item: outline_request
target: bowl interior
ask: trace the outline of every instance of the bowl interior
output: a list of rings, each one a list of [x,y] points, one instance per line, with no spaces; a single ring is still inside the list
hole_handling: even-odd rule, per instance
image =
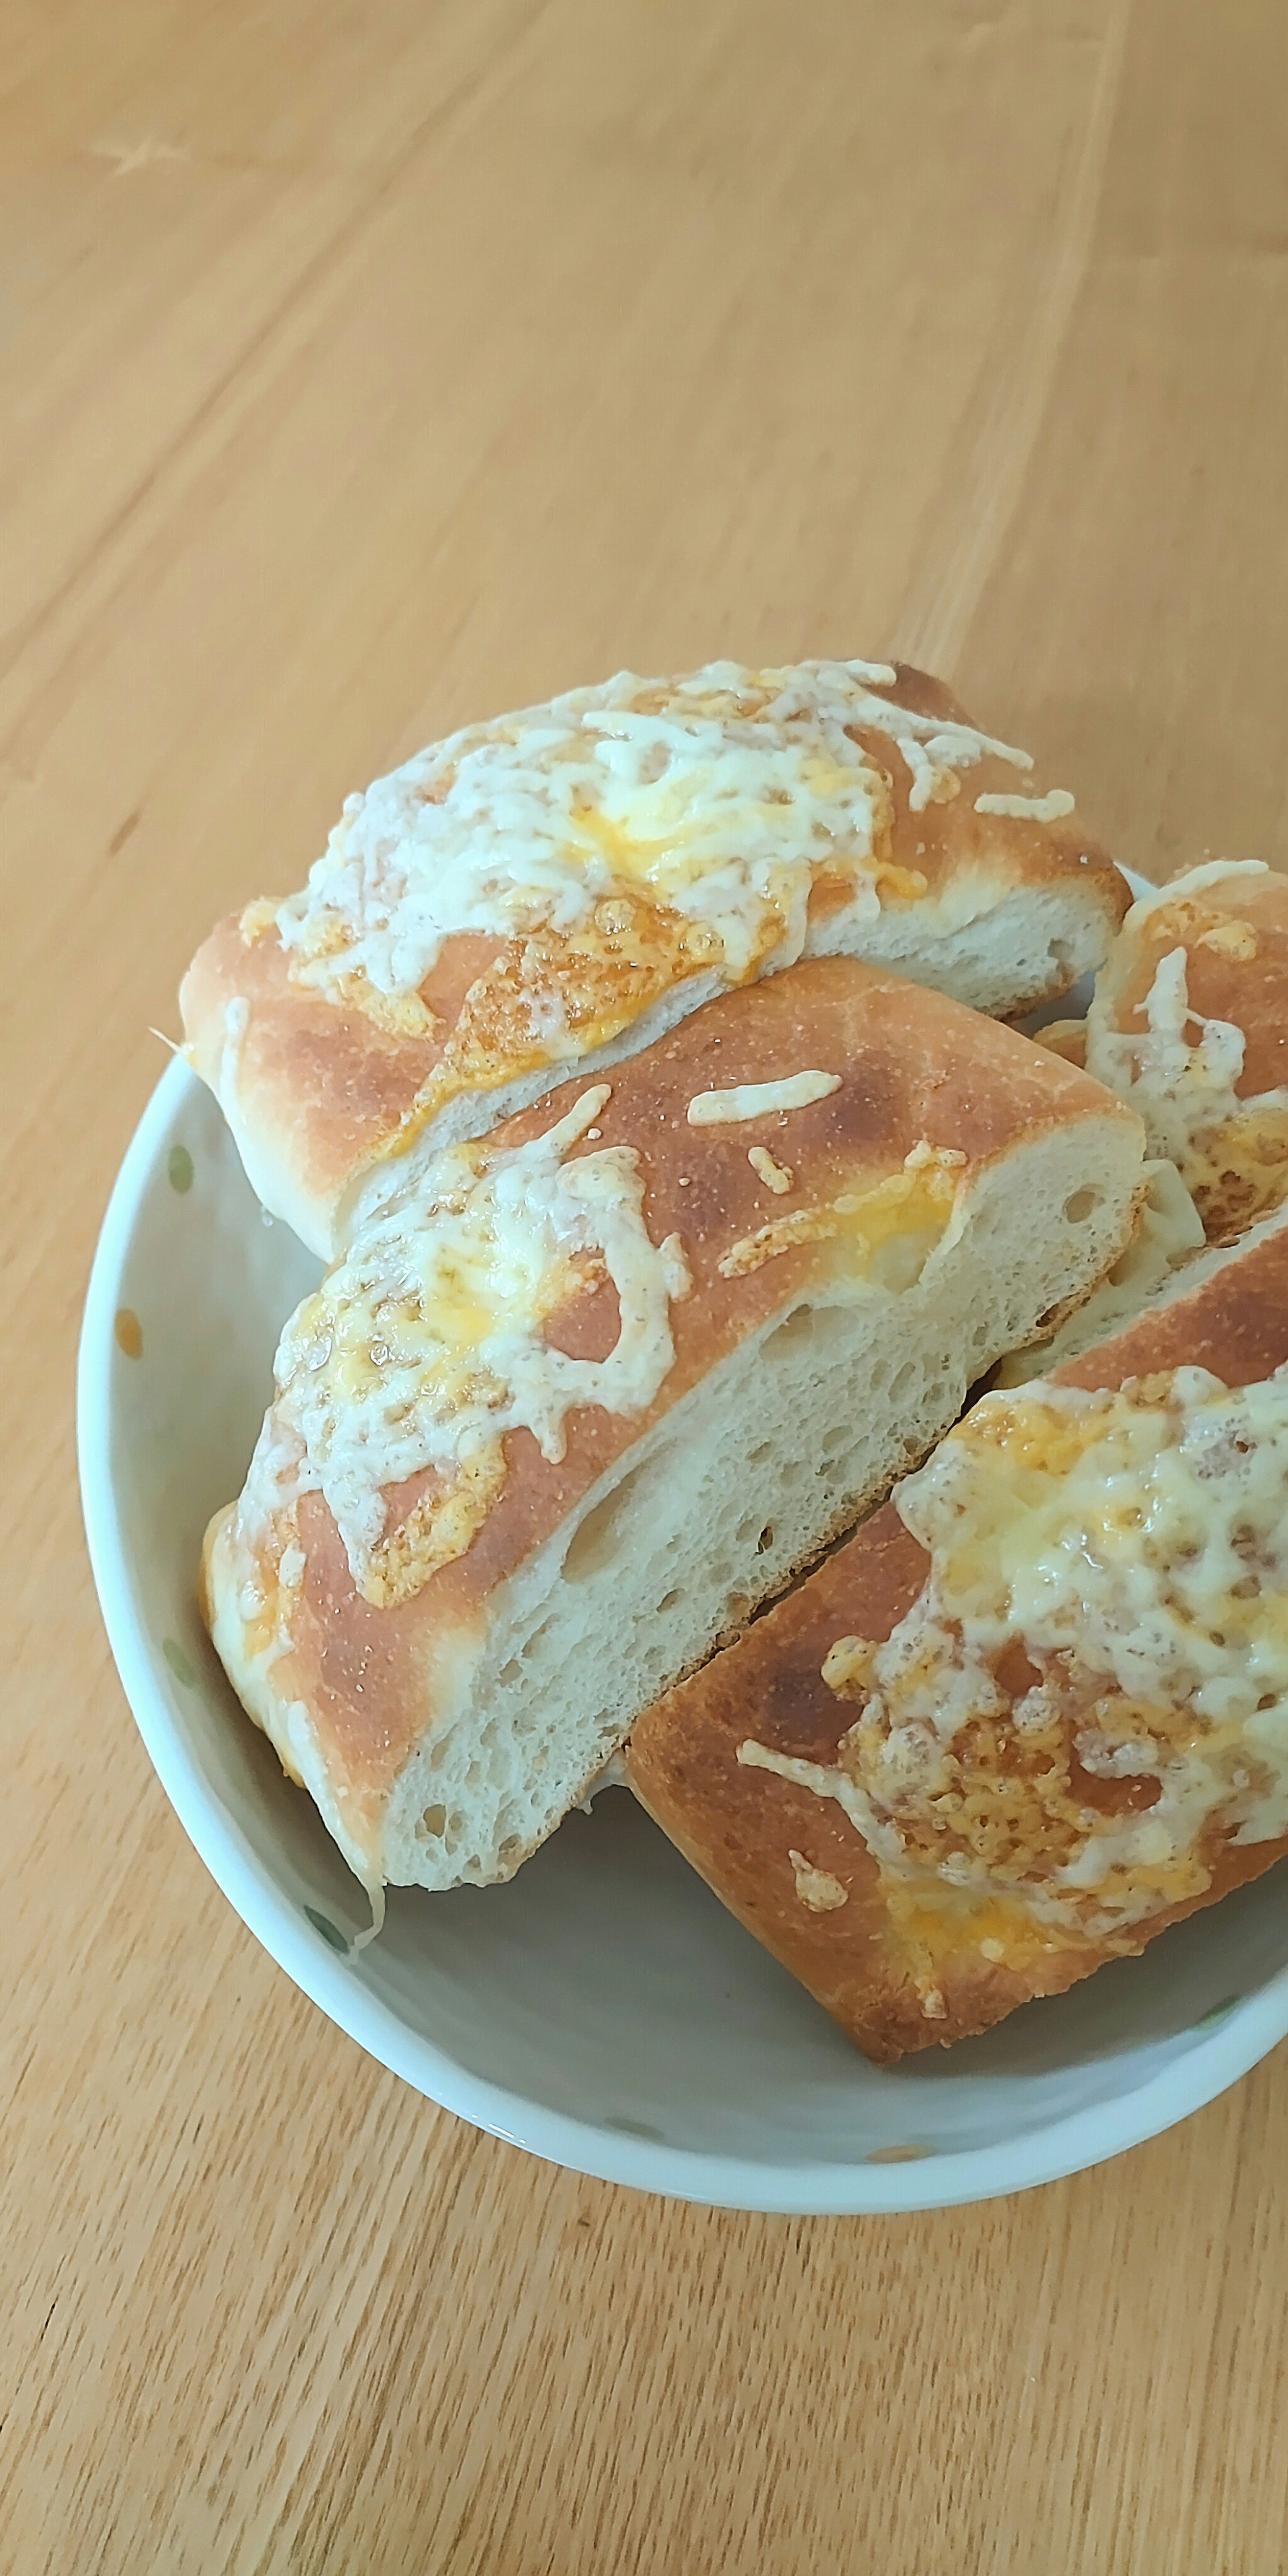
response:
[[[117,1660],[154,1760],[192,1838],[254,1931],[335,2019],[428,2094],[538,2150],[608,2176],[764,2207],[880,2207],[965,2198],[1065,2170],[1157,2128],[1217,2090],[1288,2024],[1288,1910],[1282,1869],[1060,1999],[1022,2009],[992,2035],[877,2072],[723,1910],[624,1791],[604,1792],[590,1814],[575,1814],[506,1888],[438,1896],[394,1890],[383,1937],[355,1951],[368,1907],[303,1793],[290,1784],[229,1690],[196,1613],[193,1575],[207,1518],[239,1489],[269,1390],[279,1325],[319,1273],[287,1229],[262,1217],[214,1100],[176,1063],[156,1093],[119,1180],[91,1290],[82,1363],[82,1458],[91,1547]]]

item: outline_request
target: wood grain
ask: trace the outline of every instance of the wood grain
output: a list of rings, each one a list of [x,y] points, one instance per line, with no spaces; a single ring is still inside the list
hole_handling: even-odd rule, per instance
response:
[[[1285,2052],[1184,2129],[1098,2174],[982,2209],[890,2222],[792,2222],[673,2208],[542,2168],[413,2099],[324,2023],[256,1949],[207,1881],[153,1782],[108,1662],[79,1540],[69,1390],[77,1307],[109,1177],[154,1076],[184,955],[232,900],[298,879],[345,793],[435,730],[617,666],[899,649],[940,662],[989,724],[1038,748],[1124,858],[1151,872],[1208,849],[1285,857],[1288,486],[1288,14],[1276,0],[704,0],[14,0],[0,61],[0,805],[7,933],[0,1038],[4,1365],[0,1385],[6,1679],[4,2145],[0,2174],[0,2565],[14,2576],[508,2576],[883,2571],[896,2576],[1277,2576],[1284,2554]]]

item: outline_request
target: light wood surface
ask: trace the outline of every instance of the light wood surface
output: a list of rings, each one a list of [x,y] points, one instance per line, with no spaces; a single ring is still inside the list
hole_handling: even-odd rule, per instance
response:
[[[0,2564],[9,2576],[781,2576],[1276,2576],[1285,2563],[1288,2055],[1176,2133],[1101,2172],[988,2208],[890,2222],[769,2220],[666,2206],[541,2167],[425,2106],[357,2054],[260,1954],[206,1878],[153,1781],[108,1660],[79,1539],[69,1387],[78,1304],[109,1178],[152,1081],[185,953],[231,900],[298,881],[347,790],[448,725],[617,668],[897,649],[943,667],[987,724],[1038,749],[1124,859],[1153,872],[1207,850],[1285,858],[1288,630],[1288,10],[1270,0],[107,0],[14,0],[0,53],[0,801],[5,898],[3,1065],[4,2056],[0,2218]]]

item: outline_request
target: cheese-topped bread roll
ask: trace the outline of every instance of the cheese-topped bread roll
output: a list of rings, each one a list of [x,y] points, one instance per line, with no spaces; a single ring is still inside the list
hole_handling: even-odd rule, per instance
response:
[[[1134,1105],[1145,1119],[1152,1154],[1133,1241],[1105,1280],[1047,1343],[1007,1358],[997,1382],[1015,1385],[1102,1340],[1157,1295],[1205,1241],[1231,1242],[1288,1194],[1288,1035],[1288,885],[1260,862],[1221,862],[1188,872],[1134,904],[1102,971],[1088,1020],[1051,1022],[1037,1033],[1040,1043],[1087,1069]]]
[[[1040,791],[1029,755],[976,730],[943,685],[912,669],[850,661],[756,671],[721,662],[682,679],[644,680],[629,674],[450,736],[350,800],[301,894],[256,902],[216,930],[195,959],[181,993],[188,1059],[217,1093],[262,1202],[327,1259],[343,1248],[359,1215],[391,1186],[391,1165],[483,1132],[533,1100],[571,1065],[594,1077],[722,990],[816,953],[858,954],[992,1013],[1011,1014],[1063,989],[1102,958],[1128,899],[1124,882],[1081,825],[1067,790]]]
[[[1261,1871],[1288,1850],[1288,1220],[1269,1218],[1235,1251],[1201,1253],[1182,1288],[1047,1381],[985,1396],[858,1534],[742,1639],[638,1721],[625,1752],[632,1787],[721,1897],[877,2061],[988,2028],[1025,1999],[1057,1992]]]
[[[1210,1240],[1229,1241],[1288,1194],[1288,882],[1261,863],[1219,861],[1191,870],[1134,903],[1098,980],[1086,1027],[1085,1067],[1135,1106],[1145,1120],[1151,1154],[1172,1160],[1195,1200]]]
[[[368,1887],[506,1879],[593,1779],[640,1709],[732,1632],[943,1431],[981,1371],[1092,1285],[1126,1239],[1140,1174],[1140,1121],[1085,1077],[998,1024],[854,961],[826,959],[718,999],[598,1083],[569,1082],[483,1140],[455,1147],[361,1227],[347,1255],[284,1330],[273,1400],[241,1500],[211,1526],[204,1567],[208,1618],[229,1675]]]

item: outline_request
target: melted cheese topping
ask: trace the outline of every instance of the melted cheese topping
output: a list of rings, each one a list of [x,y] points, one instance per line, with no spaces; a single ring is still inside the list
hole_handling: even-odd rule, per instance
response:
[[[960,1150],[932,1148],[923,1140],[906,1156],[903,1168],[868,1188],[770,1220],[750,1236],[739,1239],[718,1262],[719,1273],[728,1279],[752,1273],[770,1259],[813,1242],[837,1238],[844,1242],[847,1273],[896,1292],[912,1285],[946,1229],[954,1208],[959,1176],[967,1157]]]
[[[900,1516],[931,1558],[923,1591],[885,1643],[838,1639],[822,1669],[829,1688],[861,1705],[833,1766],[795,1763],[748,1743],[738,1756],[839,1801],[887,1873],[930,1877],[963,1894],[1021,1897],[1037,1919],[1103,1941],[1207,1887],[1218,1837],[1252,1844],[1288,1833],[1288,1366],[1265,1382],[1232,1391],[1203,1369],[1177,1369],[1112,1392],[1053,1388],[987,1397],[895,1495]]]
[[[1216,1240],[1239,1231],[1288,1193],[1288,1088],[1242,1097],[1236,1091],[1246,1055],[1244,1031],[1233,1023],[1193,1012],[1188,995],[1187,946],[1221,946],[1237,958],[1256,953],[1255,935],[1247,924],[1211,912],[1196,900],[1208,888],[1242,875],[1265,875],[1262,862],[1215,862],[1193,871],[1133,906],[1121,933],[1126,957],[1138,953],[1141,939],[1164,923],[1179,942],[1160,957],[1147,995],[1134,1009],[1145,1029],[1129,1032],[1113,1025],[1114,992],[1097,993],[1087,1019],[1086,1070],[1124,1098],[1145,1120],[1150,1153],[1174,1162]]]
[[[417,997],[447,938],[468,930],[520,941],[542,932],[563,940],[585,933],[605,899],[664,913],[671,926],[675,973],[713,962],[733,981],[749,975],[772,952],[785,965],[801,953],[812,884],[826,876],[865,917],[877,917],[883,876],[904,899],[925,891],[925,878],[890,865],[891,795],[886,772],[853,737],[857,727],[892,740],[910,769],[913,811],[957,795],[962,771],[988,756],[1028,771],[1030,756],[964,725],[918,714],[877,693],[895,685],[890,667],[850,660],[754,672],[723,662],[671,683],[624,675],[519,715],[465,730],[425,751],[348,803],[305,889],[274,915],[294,976],[401,1028],[425,1013]],[[258,911],[244,923],[248,937],[263,928]]]
[[[562,1163],[610,1096],[604,1085],[588,1091],[554,1129],[516,1148],[466,1144],[440,1156],[430,1175],[369,1221],[346,1257],[288,1323],[278,1350],[272,1428],[247,1485],[249,1511],[267,1525],[285,1500],[320,1489],[337,1525],[357,1587],[379,1607],[409,1598],[437,1567],[464,1552],[505,1484],[504,1435],[523,1426],[551,1462],[564,1455],[566,1415],[575,1406],[596,1405],[618,1414],[642,1411],[652,1402],[673,1361],[668,1301],[688,1293],[690,1282],[677,1236],[655,1247],[645,1227],[636,1150],[612,1147]],[[608,1278],[621,1307],[618,1340],[600,1361],[571,1357],[544,1340],[543,1328],[559,1310]],[[389,1491],[432,1470],[432,1489],[391,1529]]]
[[[800,1109],[831,1095],[841,1086],[841,1076],[819,1071],[809,1070],[777,1080],[708,1091],[694,1096],[687,1105],[687,1123],[696,1126],[743,1122],[761,1116]]]

